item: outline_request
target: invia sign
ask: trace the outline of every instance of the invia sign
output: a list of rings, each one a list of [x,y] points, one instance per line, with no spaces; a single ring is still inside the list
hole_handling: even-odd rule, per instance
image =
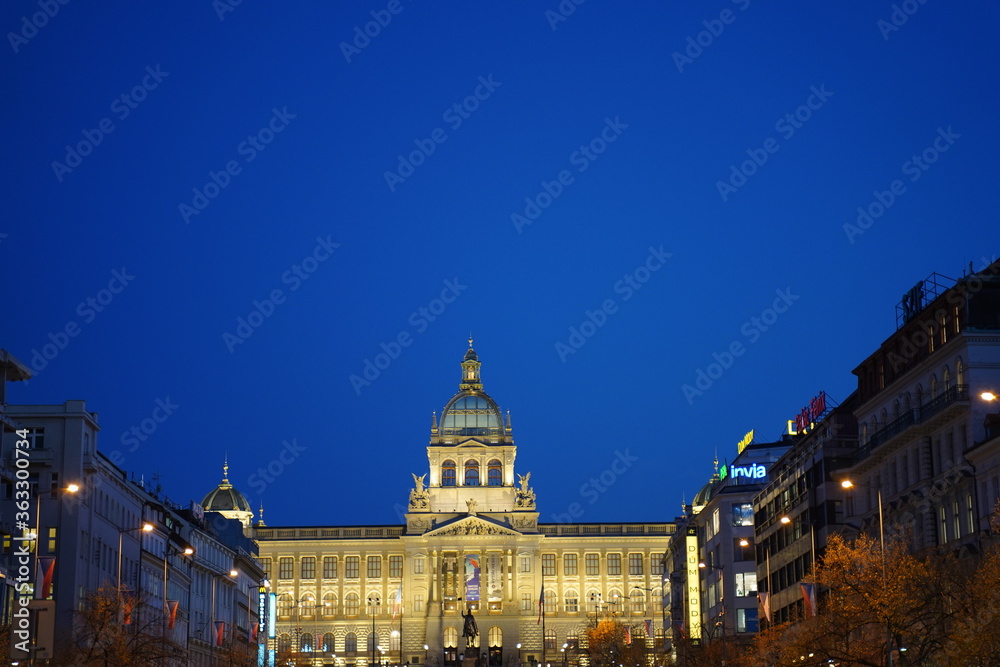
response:
[[[753,480],[761,480],[767,477],[766,467],[761,464],[751,464],[744,466],[723,466],[720,471],[720,479],[725,479],[731,476],[734,480],[740,477],[744,477]]]

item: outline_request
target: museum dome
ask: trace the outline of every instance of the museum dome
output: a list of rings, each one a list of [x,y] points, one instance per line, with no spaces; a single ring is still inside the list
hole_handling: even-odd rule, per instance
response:
[[[432,427],[432,434],[443,438],[466,437],[475,437],[502,438],[510,433],[509,415],[506,421],[495,401],[484,391],[480,376],[481,364],[469,338],[469,347],[461,363],[462,375],[458,392],[451,398],[442,411],[440,421],[435,417]]]
[[[248,513],[252,515],[252,511],[248,500],[228,481],[228,460],[224,465],[223,479],[215,489],[206,495],[201,504],[206,512],[218,512],[222,513],[233,512]]]

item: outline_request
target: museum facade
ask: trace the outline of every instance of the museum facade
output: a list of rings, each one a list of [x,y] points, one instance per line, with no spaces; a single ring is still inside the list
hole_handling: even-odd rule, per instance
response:
[[[663,650],[662,558],[675,527],[673,523],[541,523],[529,474],[515,474],[516,451],[509,418],[483,389],[478,358],[471,342],[463,360],[460,388],[432,423],[426,474],[414,475],[403,525],[279,527],[258,525],[255,532],[263,567],[276,597],[276,629],[272,647],[278,655],[305,664],[367,667],[373,663],[396,664],[471,665],[478,657],[483,667],[538,663],[585,664],[585,628],[602,617],[615,617],[629,628],[632,639],[646,646],[650,662]],[[465,617],[470,611],[479,634],[465,638]]]

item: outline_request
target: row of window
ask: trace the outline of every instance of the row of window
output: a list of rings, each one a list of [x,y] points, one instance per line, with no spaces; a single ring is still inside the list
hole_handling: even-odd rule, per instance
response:
[[[343,579],[360,579],[361,556],[345,556],[343,560]],[[339,579],[339,561],[337,556],[323,556],[321,564],[322,579]],[[317,579],[317,556],[301,557],[299,575],[302,580]],[[645,572],[645,554],[631,552],[628,556],[628,576],[643,576]],[[277,579],[295,579],[295,559],[291,557],[279,557]],[[383,556],[366,556],[365,561],[367,578],[382,578]],[[584,575],[589,576],[601,575],[600,554],[590,553],[584,555]],[[576,576],[580,574],[579,554],[564,554],[562,559],[564,576]],[[622,554],[612,553],[606,555],[605,575],[620,576],[622,572]],[[388,560],[388,575],[392,578],[403,577],[403,555],[389,555]],[[541,555],[543,576],[555,576],[557,555],[549,553]],[[650,574],[661,575],[664,568],[662,554],[651,554]],[[424,574],[425,558],[411,559],[413,574]],[[531,572],[532,556],[521,556],[519,560],[521,573]],[[272,558],[260,558],[266,578],[272,578]]]
[[[584,556],[584,572],[586,576],[597,576],[601,575],[600,560],[600,554],[587,552]],[[629,553],[628,558],[628,575],[633,576],[643,576],[645,555],[640,553]],[[622,572],[622,554],[612,553],[606,555],[606,574],[612,576],[620,576]],[[563,554],[563,576],[575,576],[579,574],[579,558],[577,554]],[[556,576],[556,554],[541,554],[542,576]],[[662,554],[654,554],[650,556],[651,562],[651,574],[658,575],[663,573],[663,563]],[[522,571],[530,571],[523,568],[524,561],[528,560],[530,565],[530,559],[522,558]]]
[[[317,558],[312,556],[302,557],[300,564],[300,579],[310,580],[317,578]],[[344,561],[344,569],[343,578],[348,579],[358,579],[360,575],[361,556],[345,556]],[[338,579],[338,556],[323,556],[322,561],[322,579]],[[295,579],[294,557],[279,557],[277,579]],[[367,578],[382,578],[382,556],[367,556],[365,560]],[[399,578],[403,576],[403,555],[389,555],[388,560],[388,575],[392,578]],[[261,558],[260,561],[266,578],[272,578],[272,558]],[[414,559],[414,574],[422,574],[424,559]]]
[[[295,616],[299,618],[312,618],[316,617],[331,618],[339,614],[338,599],[335,593],[329,592],[324,595],[321,602],[317,603],[316,598],[311,594],[304,594],[297,605],[292,595],[288,593],[279,594],[276,599],[278,616],[284,618]],[[397,613],[402,611],[390,600],[384,607],[379,593],[371,593],[365,599],[363,604],[360,595],[352,592],[347,594],[344,599],[343,614],[347,616],[359,616],[363,606],[367,615]],[[418,612],[424,611],[425,599],[423,593],[418,593],[413,596],[413,611]]]
[[[869,436],[902,416],[909,415],[911,411],[911,394],[907,392],[901,395],[902,403],[899,398],[894,400],[891,415],[884,407],[878,415],[873,415],[870,420],[860,423],[860,441],[862,445],[868,442]],[[929,390],[926,395],[922,384],[918,383],[914,389],[913,402],[918,410],[927,402],[935,400],[940,393],[947,394],[952,390],[952,381],[949,366],[945,364],[942,375],[943,381],[939,387],[937,375],[933,373],[929,381]],[[958,357],[955,362],[956,374],[955,386],[962,387],[965,383],[965,372],[962,358]],[[884,389],[884,380],[882,379],[883,367],[879,366],[880,389]]]
[[[627,597],[623,596],[620,590],[613,589],[605,596],[595,590],[587,591],[586,608],[582,611],[597,612],[630,613],[643,616],[646,612],[646,590],[637,588]],[[563,613],[579,613],[581,609],[581,602],[578,592],[572,588],[566,590],[561,599]],[[553,589],[544,590],[541,600],[545,613],[550,614],[559,611],[560,598]],[[521,611],[532,611],[538,603],[533,594],[525,592],[521,597]],[[653,607],[658,609],[662,602],[662,589],[655,588],[650,590]]]
[[[480,486],[480,462],[474,459],[468,459],[464,465],[464,486]],[[456,486],[457,474],[456,462],[452,460],[445,460],[441,466],[441,486]],[[491,459],[487,465],[487,486],[502,486],[502,463],[496,459]]]

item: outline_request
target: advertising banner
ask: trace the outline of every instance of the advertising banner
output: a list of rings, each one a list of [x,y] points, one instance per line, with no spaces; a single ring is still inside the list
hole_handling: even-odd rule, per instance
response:
[[[466,554],[465,559],[465,597],[466,601],[480,601],[480,566],[478,554]]]

